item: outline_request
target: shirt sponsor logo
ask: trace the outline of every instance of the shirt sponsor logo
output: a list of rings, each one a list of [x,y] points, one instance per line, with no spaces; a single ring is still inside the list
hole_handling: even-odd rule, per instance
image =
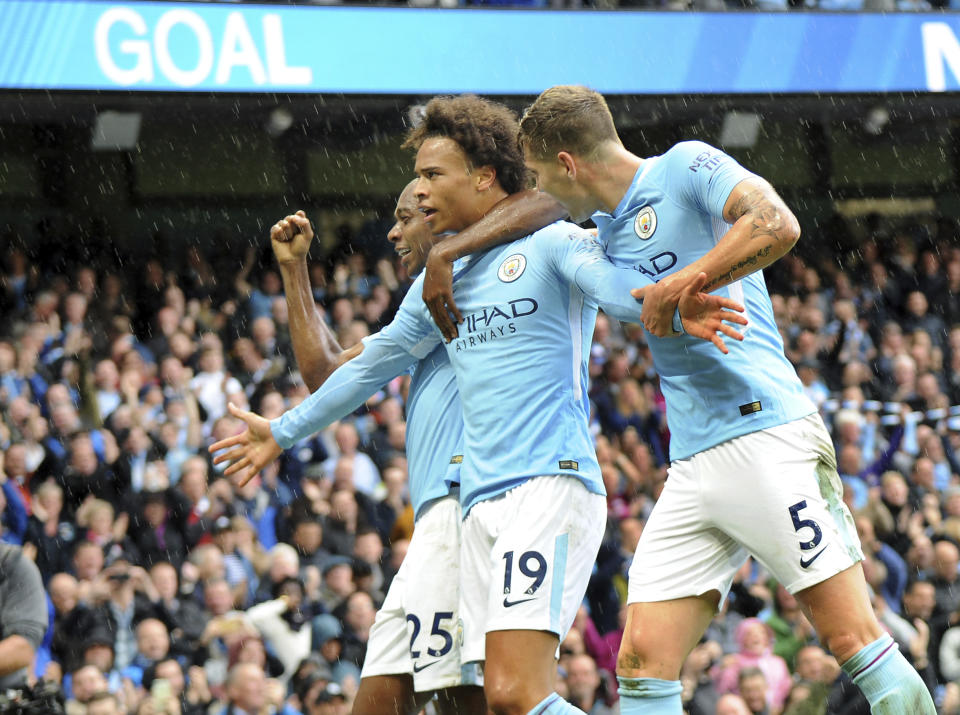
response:
[[[649,205],[642,208],[635,218],[634,228],[636,233],[640,239],[645,240],[649,239],[654,233],[657,227],[657,216],[653,208]]]
[[[456,352],[484,343],[493,342],[497,339],[519,332],[514,319],[534,314],[539,308],[537,301],[532,298],[519,298],[500,305],[496,305],[468,315],[464,320],[465,336],[454,341]]]
[[[721,164],[726,157],[724,154],[714,154],[709,151],[704,151],[697,156],[689,167],[689,170],[696,173],[701,169],[711,171]]]
[[[503,261],[498,270],[498,277],[503,282],[509,283],[518,279],[525,270],[526,262],[525,256],[521,254],[513,254]]]
[[[643,263],[637,263],[634,269],[656,280],[659,275],[674,268],[678,261],[677,255],[672,252],[667,251],[658,254],[647,260],[648,266]]]

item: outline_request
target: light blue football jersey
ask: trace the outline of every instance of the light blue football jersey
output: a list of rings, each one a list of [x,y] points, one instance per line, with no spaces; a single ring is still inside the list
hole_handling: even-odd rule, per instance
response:
[[[578,478],[593,493],[605,494],[588,427],[587,364],[597,305],[618,318],[639,321],[641,306],[629,296],[629,289],[651,284],[649,279],[635,271],[613,267],[595,238],[572,223],[557,222],[525,238],[455,264],[454,296],[464,318],[457,339],[444,346],[455,371],[464,415],[464,460],[460,474],[464,516],[475,503],[498,496],[535,476],[565,474]],[[422,276],[413,284],[391,324],[367,342],[363,354],[334,373],[310,399],[271,424],[275,435],[281,430],[289,441],[328,419],[331,410],[359,403],[373,388],[392,378],[417,358],[431,354],[442,340],[422,300]],[[349,376],[338,374],[353,364],[354,370]]]
[[[805,396],[796,372],[785,356],[761,270],[714,292],[745,304],[749,325],[743,330],[745,341],[725,340],[731,353],[723,355],[710,343],[685,336],[678,338],[658,338],[646,333],[666,403],[671,438],[670,459],[682,459],[743,434],[782,424],[815,412],[815,405]],[[628,266],[656,281],[690,264],[709,252],[730,227],[723,219],[723,207],[733,188],[742,180],[755,176],[722,151],[701,142],[680,142],[663,155],[643,161],[629,189],[612,214],[598,213],[593,217],[611,259],[618,265]]]
[[[369,366],[380,363],[383,353],[380,334],[364,338],[365,348],[360,355],[344,364],[315,392],[300,405],[271,422],[271,430],[279,445],[285,449],[310,434],[351,413],[392,378],[408,369],[412,373],[406,412],[406,448],[410,498],[417,519],[425,505],[450,493],[451,487],[458,484],[463,452],[463,417],[453,369],[444,349],[439,345],[419,361],[411,361],[406,354],[386,379],[380,378]],[[419,288],[412,299],[423,303]]]

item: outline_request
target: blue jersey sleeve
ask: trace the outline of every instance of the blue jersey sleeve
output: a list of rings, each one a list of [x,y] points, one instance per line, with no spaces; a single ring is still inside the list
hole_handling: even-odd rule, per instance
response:
[[[271,431],[278,444],[284,449],[288,449],[298,442],[349,414],[380,389],[383,385],[404,372],[419,359],[381,332],[363,339],[364,349],[359,355],[340,366],[320,387],[299,405],[270,422]]]
[[[643,304],[630,295],[630,290],[651,285],[653,281],[648,277],[630,268],[618,268],[610,261],[598,240],[588,232],[572,226],[568,231],[552,231],[547,235],[544,244],[559,275],[565,280],[576,285],[587,298],[595,303],[608,314],[622,321],[639,323]]]
[[[422,308],[422,279],[416,282],[403,301],[393,321],[380,332],[363,340],[364,348],[360,354],[334,371],[321,387],[295,408],[270,422],[271,431],[278,444],[285,449],[352,412],[386,383],[407,370],[420,359],[426,357],[440,341],[439,335]]]
[[[700,141],[686,141],[677,144],[662,156],[661,161],[668,162],[662,174],[668,181],[663,190],[674,199],[688,206],[692,206],[717,218],[722,218],[724,205],[733,189],[739,182],[757,176],[740,165],[733,158],[716,148]]]
[[[381,333],[391,339],[394,343],[419,359],[426,358],[441,341],[440,333],[433,322],[422,299],[423,275],[421,274],[413,283],[402,301],[392,322],[382,329]]]

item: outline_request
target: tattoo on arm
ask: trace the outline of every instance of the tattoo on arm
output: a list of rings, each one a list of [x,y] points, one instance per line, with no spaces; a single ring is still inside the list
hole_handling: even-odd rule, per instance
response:
[[[707,293],[720,286],[735,280],[735,274],[740,270],[749,266],[756,266],[759,261],[769,256],[771,250],[771,246],[767,245],[755,254],[744,259],[731,266],[727,271],[717,276],[711,280],[703,287],[702,291]]]
[[[763,236],[770,237],[778,241],[783,237],[779,234],[784,226],[783,217],[775,202],[771,201],[767,191],[759,188],[748,191],[736,201],[731,209],[731,214],[735,221],[745,215],[750,215],[752,226],[750,235],[751,239]]]

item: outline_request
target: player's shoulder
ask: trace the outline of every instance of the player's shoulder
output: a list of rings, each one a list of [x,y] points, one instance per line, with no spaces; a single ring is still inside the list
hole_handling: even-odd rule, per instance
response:
[[[572,255],[603,254],[604,250],[594,233],[568,221],[557,221],[530,235],[525,246],[519,252],[527,254],[528,259],[541,258],[538,262],[543,265],[557,265],[569,260]]]
[[[589,231],[569,221],[563,220],[559,220],[540,229],[529,236],[528,240],[544,244],[568,241],[578,241],[593,239],[593,234]]]
[[[705,160],[712,156],[723,153],[721,150],[705,142],[697,140],[685,140],[674,145],[666,152],[661,156],[665,163],[687,163],[692,166],[698,160]]]

